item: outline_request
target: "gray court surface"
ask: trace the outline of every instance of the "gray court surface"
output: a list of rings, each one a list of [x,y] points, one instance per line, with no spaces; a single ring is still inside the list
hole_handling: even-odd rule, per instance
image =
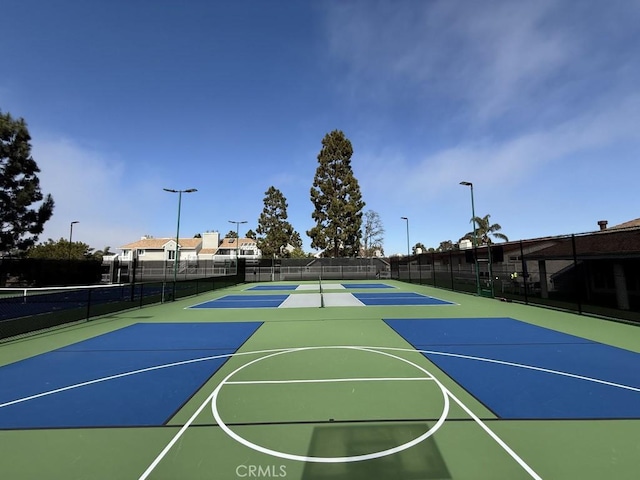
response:
[[[305,294],[291,295],[277,308],[292,308],[315,307],[321,307],[321,297],[319,293],[307,293]],[[365,305],[352,295],[349,293],[324,293],[323,296],[324,306],[328,307],[343,306],[361,306]]]
[[[296,291],[319,291],[319,284],[315,283],[313,284],[307,284],[299,285],[296,289]],[[330,290],[343,290],[346,288],[341,284],[329,283],[327,284],[323,283],[322,286],[323,291]]]

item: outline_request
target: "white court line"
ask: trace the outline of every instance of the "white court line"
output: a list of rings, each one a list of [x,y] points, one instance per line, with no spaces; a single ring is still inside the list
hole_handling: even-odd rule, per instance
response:
[[[509,454],[531,477],[537,480],[543,480],[531,467],[494,432],[478,417],[460,400],[451,392],[443,386],[448,395],[479,425],[485,432]]]
[[[259,452],[283,459],[319,463],[346,463],[373,459],[397,453],[407,449],[423,441],[435,433],[445,421],[449,410],[449,397],[435,377],[422,367],[404,358],[388,353],[362,347],[342,346],[337,348],[364,351],[390,357],[409,364],[434,380],[443,395],[443,409],[439,419],[431,428],[421,435],[405,443],[389,449],[360,455],[337,457],[320,457],[299,455],[273,450],[254,443],[237,434],[225,424],[217,409],[216,402],[217,396],[222,387],[226,385],[227,381],[243,369],[251,365],[274,356],[292,352],[275,353],[252,361],[238,368],[227,375],[216,387],[211,403],[212,413],[219,427],[232,438],[241,444]],[[303,350],[320,350],[332,347],[308,347]]]
[[[145,480],[152,472],[158,464],[181,437],[188,428],[202,411],[212,400],[217,392],[217,388],[213,391],[198,408],[194,413],[180,429],[142,474],[139,478],[139,480]],[[287,349],[283,349],[277,351],[274,355],[287,352]],[[256,359],[248,363],[250,364],[260,360],[261,359]],[[292,351],[296,351],[298,349],[292,349]]]
[[[378,381],[431,381],[435,378],[423,377],[363,377],[361,378],[342,378],[320,379],[307,379],[285,380],[272,380],[234,381],[229,381],[224,384],[227,385],[249,385],[272,384],[287,384],[310,383],[322,383],[345,382],[355,382]]]
[[[239,352],[228,354],[204,357],[150,367],[92,380],[48,391],[0,404],[0,408],[72,389],[146,372],[182,365],[227,357],[274,353],[275,352],[293,352],[318,347],[302,347],[298,348],[288,348],[272,349],[249,352]],[[326,346],[325,348],[350,348],[364,350],[369,349],[425,353],[436,355],[449,356],[522,368],[603,384],[609,386],[640,392],[640,388],[576,374],[511,362],[459,354],[426,350],[418,350],[414,348],[403,348],[378,346],[368,347]],[[198,409],[194,415],[181,429],[171,442],[166,447],[153,465],[154,467],[184,432],[211,399],[213,396],[213,392],[208,398]],[[448,394],[486,431],[506,450],[510,448],[505,444],[485,425],[450,392]],[[140,478],[146,478],[153,468],[151,466],[147,473]]]
[[[469,414],[471,418],[501,446],[530,476],[536,480],[542,480],[530,466],[521,458],[496,434],[485,424],[467,407],[434,377],[432,376],[433,380],[457,403],[460,405],[463,410]],[[202,411],[208,402],[212,402],[220,387],[220,385],[207,398],[200,406],[194,414],[165,447],[140,477],[139,480],[146,480],[151,473],[172,447],[179,439]],[[393,358],[401,358],[379,350],[385,350],[411,352],[416,352],[416,349],[387,347],[345,346],[327,346],[322,348],[328,349],[333,348],[348,348],[365,351],[375,351]],[[303,347],[288,350],[286,349],[281,353],[313,349],[317,349],[321,347]],[[250,362],[251,363],[259,362],[259,358]]]
[[[454,357],[490,363],[498,364],[548,373],[571,378],[588,381],[605,385],[633,391],[640,392],[640,388],[635,387],[581,375],[539,367],[506,361],[466,355],[426,350],[417,350],[415,351],[434,355]]]
[[[277,352],[284,349],[271,349],[267,350],[248,352],[239,352],[206,357],[201,357],[193,359],[154,366],[113,375],[79,383],[43,392],[0,404],[1,408],[35,399],[78,388],[107,381],[156,370],[217,359],[235,356]]]
[[[450,397],[486,432],[533,478],[536,480],[543,480],[532,468],[514,451],[495,433],[460,400],[438,380],[434,376],[433,378],[440,387]],[[394,358],[400,358],[390,354],[386,354]],[[403,351],[413,351],[409,349],[400,349]],[[389,350],[397,350],[393,348],[389,348]],[[369,348],[362,348],[366,351]],[[385,350],[385,348],[381,348],[380,350]],[[384,354],[386,352],[379,352]]]
[[[242,352],[197,358],[178,362],[174,362],[126,372],[79,383],[43,392],[0,404],[0,408],[58,393],[94,384],[156,370],[233,356],[241,356],[295,350],[291,348],[280,348],[246,352]],[[384,350],[426,353],[435,355],[448,356],[491,363],[502,364],[508,366],[533,370],[583,380],[632,391],[640,392],[640,388],[585,376],[535,366],[473,356],[428,350],[423,350],[394,347],[373,346],[368,348]],[[328,346],[325,348],[338,348],[346,346]]]
[[[527,365],[479,357],[474,357],[427,350],[418,350],[414,348],[384,347],[379,347],[373,346],[371,347],[353,347],[351,348],[364,350],[368,349],[426,353],[430,353],[436,355],[455,356],[468,359],[496,363],[521,368],[536,370],[547,373],[567,376],[587,381],[591,381],[629,390],[640,391],[640,389],[625,385],[584,376],[580,376],[564,372]],[[537,480],[541,480],[541,477],[522,459],[494,432],[462,402],[451,392],[446,387],[442,386],[450,397],[502,448],[533,478]],[[215,392],[215,390],[198,409],[198,410],[181,429],[140,478],[140,480],[146,479],[150,473],[191,424],[197,416],[212,399]],[[344,346],[328,346],[324,348],[344,348]],[[304,350],[306,348],[290,349],[294,351]]]

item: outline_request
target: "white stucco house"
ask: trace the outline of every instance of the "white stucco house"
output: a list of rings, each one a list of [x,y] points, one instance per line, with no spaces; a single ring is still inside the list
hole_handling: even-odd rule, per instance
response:
[[[257,248],[256,240],[248,238],[220,238],[219,232],[205,232],[201,238],[179,238],[178,243],[179,257],[180,261],[189,261],[208,260],[219,261],[232,260],[237,257],[252,260],[261,258],[261,251]],[[138,240],[119,247],[122,253],[119,257],[119,261],[130,261],[134,259],[141,261],[174,261],[176,252],[176,238],[158,238],[143,236]]]

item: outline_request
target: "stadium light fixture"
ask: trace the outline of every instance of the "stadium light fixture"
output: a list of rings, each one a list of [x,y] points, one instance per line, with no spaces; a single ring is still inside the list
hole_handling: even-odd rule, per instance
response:
[[[477,235],[476,220],[474,202],[473,183],[471,182],[463,181],[459,183],[461,185],[470,187],[471,197],[472,216],[473,226],[473,250],[475,269],[476,282],[476,286],[477,294],[479,295],[481,294],[480,285],[478,264],[477,255]]]
[[[229,220],[229,223],[236,224],[236,270],[237,272],[237,268],[239,256],[239,225],[249,223],[246,221],[235,221]]]
[[[410,252],[410,247],[409,226],[409,221],[408,217],[402,217],[400,218],[406,221],[406,227],[407,249],[407,259],[408,275],[409,283],[411,283],[411,279]]]
[[[188,189],[184,190],[179,190],[163,188],[163,190],[172,193],[178,193],[178,204],[177,225],[177,229],[175,242],[176,242],[175,248],[174,263],[173,288],[173,299],[175,302],[175,298],[178,266],[179,256],[179,232],[180,226],[181,204],[181,198],[183,193],[190,193],[197,192],[197,189],[193,188]]]

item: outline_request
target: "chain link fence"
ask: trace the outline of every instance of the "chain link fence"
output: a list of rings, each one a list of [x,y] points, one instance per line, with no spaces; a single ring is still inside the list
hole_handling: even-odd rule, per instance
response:
[[[148,274],[144,282],[136,279],[136,268],[132,269],[131,282],[124,284],[56,287],[52,288],[26,287],[0,288],[0,340],[27,334],[32,332],[77,322],[89,321],[93,318],[148,305],[171,301],[235,285],[244,281],[244,262],[240,261],[237,268],[225,275],[164,281],[150,281]]]
[[[297,281],[316,280],[320,278],[324,280],[373,280],[379,278],[390,278],[390,265],[385,259],[377,258],[309,258],[301,259],[273,258],[271,259],[263,259],[247,265],[245,276],[247,282]]]
[[[409,282],[514,301],[629,321],[640,322],[640,228],[606,230],[595,232],[502,243],[473,249],[425,253],[408,257],[395,257],[391,259],[391,278]]]

